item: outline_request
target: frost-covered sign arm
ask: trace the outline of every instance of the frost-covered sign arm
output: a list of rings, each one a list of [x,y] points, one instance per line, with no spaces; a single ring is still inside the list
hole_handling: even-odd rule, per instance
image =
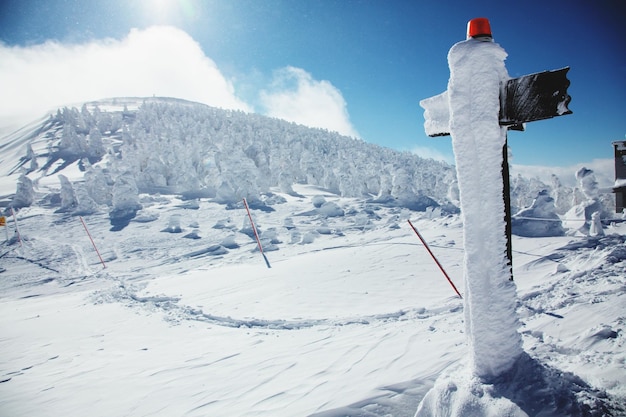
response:
[[[425,99],[420,102],[421,107],[424,108],[424,116],[425,120],[424,127],[427,135],[432,137],[449,135],[450,110],[448,100],[448,92],[446,91],[438,95]]]

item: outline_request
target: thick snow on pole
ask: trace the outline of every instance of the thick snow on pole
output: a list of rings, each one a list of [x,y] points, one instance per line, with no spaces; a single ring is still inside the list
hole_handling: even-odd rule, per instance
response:
[[[510,369],[523,352],[516,310],[516,293],[515,284],[509,280],[510,272],[506,253],[505,212],[503,197],[502,163],[503,159],[502,151],[506,138],[506,127],[499,126],[500,85],[509,78],[504,64],[506,53],[496,42],[472,39],[457,43],[451,48],[448,55],[450,77],[447,89],[450,109],[450,125],[460,196],[461,212],[463,216],[465,256],[464,263],[465,290],[464,307],[472,373],[487,382]]]

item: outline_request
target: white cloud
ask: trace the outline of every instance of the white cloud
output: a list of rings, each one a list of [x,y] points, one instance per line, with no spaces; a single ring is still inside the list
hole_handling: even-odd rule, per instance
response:
[[[275,72],[273,82],[269,89],[261,92],[260,97],[265,113],[269,116],[283,119],[308,126],[328,129],[349,136],[360,137],[350,121],[346,103],[340,91],[327,80],[317,81],[309,73],[302,69],[293,67],[286,67]]]
[[[414,146],[411,150],[411,152],[417,155],[422,158],[427,159],[433,159],[437,161],[441,161],[445,162],[449,164],[454,164],[454,159],[453,155],[444,154],[436,149],[427,147]]]
[[[511,175],[516,175],[520,174],[529,177],[536,177],[547,184],[551,184],[551,175],[553,174],[557,176],[562,184],[569,186],[578,186],[575,174],[580,168],[584,167],[593,170],[600,187],[608,188],[614,185],[615,172],[613,159],[594,159],[594,160],[569,166],[535,166],[511,164]]]
[[[10,47],[0,43],[0,89],[2,96],[0,107],[1,122],[42,116],[47,111],[58,106],[111,97],[126,96],[163,96],[181,98],[219,107],[251,111],[250,107],[235,95],[232,83],[224,77],[213,61],[205,56],[199,45],[186,33],[176,28],[163,26],[140,30],[134,29],[122,40],[109,39],[74,45],[49,42],[39,45],[23,47]]]
[[[65,44],[53,41],[25,47],[0,44],[0,134],[29,122],[60,106],[69,105],[112,97],[143,97],[158,96],[179,98],[202,103],[217,107],[253,111],[252,107],[237,96],[232,81],[224,76],[214,61],[205,55],[198,43],[182,30],[168,26],[156,26],[146,29],[132,29],[126,37],[120,40],[112,39],[96,40],[80,44]],[[298,68],[288,67],[275,72],[272,84],[266,89],[257,85],[261,102],[267,115],[313,127],[325,128],[350,136],[359,136],[349,119],[346,103],[340,91],[329,82],[314,80],[308,72]]]

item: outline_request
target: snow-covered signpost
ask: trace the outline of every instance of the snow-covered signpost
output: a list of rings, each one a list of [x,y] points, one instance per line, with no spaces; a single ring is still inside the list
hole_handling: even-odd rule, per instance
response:
[[[570,99],[566,90],[569,83],[565,77],[566,69],[510,79],[504,64],[507,53],[492,39],[489,21],[483,17],[469,21],[467,39],[454,45],[448,55],[450,74],[447,92],[420,102],[425,111],[425,131],[430,136],[451,135],[454,150],[464,228],[464,246],[465,250],[464,273],[465,288],[464,308],[466,332],[470,351],[469,362],[471,376],[486,384],[495,380],[511,369],[523,352],[516,311],[516,288],[511,278],[510,237],[507,225],[508,165],[506,158],[506,140],[508,128],[523,130],[523,123],[571,113],[566,106]],[[467,409],[458,402],[469,401],[464,394],[444,384],[434,388],[425,398],[418,411],[418,416],[441,415],[434,409],[446,403],[448,411],[455,409],[462,415]],[[458,415],[451,411],[448,415]]]
[[[464,67],[465,75],[469,78],[463,81],[458,79],[456,84],[465,82],[478,90],[473,100],[472,112],[481,111],[482,104],[478,96],[487,86],[471,76],[473,71],[488,70],[482,66],[490,67],[490,62],[481,62],[480,53],[474,53],[459,46],[471,42],[479,42],[500,48],[502,54],[501,73],[491,81],[496,83],[490,91],[498,94],[492,104],[499,104],[498,109],[491,115],[497,118],[496,123],[505,130],[524,130],[524,123],[547,119],[572,113],[567,107],[571,99],[567,92],[570,83],[566,76],[569,68],[531,74],[510,80],[503,63],[507,53],[493,42],[489,21],[485,18],[475,18],[468,23],[468,39],[456,45],[451,49],[448,57],[452,78],[453,66]],[[432,137],[450,135],[453,123],[457,125],[465,123],[462,119],[463,113],[457,109],[453,117],[448,88],[448,90],[436,96],[423,100],[419,103],[425,110],[425,132]],[[507,258],[512,265],[511,230],[511,219],[509,195],[509,181],[506,134],[504,136],[502,170],[507,242]],[[466,54],[473,59],[475,68],[461,61]],[[457,62],[453,63],[451,59],[454,48]],[[476,125],[472,130],[479,132],[480,128]],[[470,129],[470,124],[464,124],[464,129]],[[458,53],[463,49],[463,57]],[[456,68],[458,74],[461,69]]]

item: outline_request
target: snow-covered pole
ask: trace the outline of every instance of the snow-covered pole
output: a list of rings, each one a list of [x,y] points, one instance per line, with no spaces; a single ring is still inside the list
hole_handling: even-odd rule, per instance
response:
[[[524,131],[526,123],[571,114],[568,104],[571,100],[567,90],[571,82],[567,78],[569,67],[531,74],[512,79],[507,76],[501,79],[499,98],[500,105],[498,117],[499,126],[512,130]],[[449,90],[437,95],[423,100],[419,103],[425,110],[424,114],[425,120],[424,126],[427,134],[432,137],[450,135],[452,119],[451,110],[449,103]],[[507,253],[510,275],[512,281],[512,235],[507,137],[504,135],[502,171],[506,226],[507,246]],[[492,42],[490,23],[487,18],[476,18],[468,22],[467,39],[471,40]]]
[[[252,230],[256,240],[258,247],[259,250],[268,268],[272,268],[266,256],[263,251],[259,236],[252,218],[246,199],[244,197],[243,202],[245,207],[248,215]]]
[[[501,85],[509,78],[504,64],[507,54],[492,38],[488,19],[480,19],[468,23],[468,39],[458,43],[451,48],[448,55],[450,74],[448,89],[450,112],[450,129],[456,165],[464,227],[465,317],[472,371],[478,377],[487,380],[497,377],[511,368],[522,352],[521,337],[517,330],[519,326],[516,310],[516,291],[514,283],[509,281],[510,269],[506,253],[507,249],[502,173],[503,161],[503,148],[506,142],[507,127],[500,126],[499,121]]]
[[[425,130],[430,137],[451,134],[460,195],[461,211],[463,218],[465,255],[464,264],[464,308],[466,331],[470,353],[470,365],[472,374],[484,380],[492,380],[510,369],[523,352],[516,309],[516,289],[511,279],[511,265],[508,258],[505,193],[509,193],[503,182],[503,170],[509,166],[505,159],[507,130],[531,119],[519,119],[516,111],[506,112],[509,107],[514,108],[525,96],[535,77],[530,80],[523,78],[511,85],[504,63],[507,53],[493,41],[489,20],[479,17],[468,22],[467,39],[454,45],[448,53],[450,76],[447,92],[420,102],[425,111]],[[540,118],[552,117],[554,102],[550,104]],[[547,94],[548,98],[561,95]]]
[[[79,216],[81,222],[93,246],[103,266],[103,268],[107,268],[94,241],[82,217],[83,216]]]
[[[464,312],[471,376],[490,385],[511,371],[523,354],[522,343],[516,309],[516,288],[511,276],[510,230],[505,219],[510,216],[507,207],[508,191],[507,130],[524,130],[524,123],[573,113],[566,107],[572,98],[566,93],[569,85],[566,75],[569,68],[527,75],[513,79],[509,79],[504,63],[507,53],[492,40],[490,22],[485,18],[477,18],[468,22],[467,39],[452,46],[448,54],[450,76],[447,90],[443,93],[420,101],[424,111],[426,133],[431,137],[450,135],[452,139],[459,190],[465,252],[464,261]],[[416,417],[430,417],[442,415],[461,417],[483,410],[481,404],[492,406],[499,401],[504,407],[500,411],[509,410],[510,401],[505,397],[501,400],[486,395],[480,400],[473,392],[482,394],[474,382],[467,380],[461,384],[438,384],[425,396],[416,413]],[[506,411],[506,415],[519,414]],[[519,415],[526,415],[520,408]]]

